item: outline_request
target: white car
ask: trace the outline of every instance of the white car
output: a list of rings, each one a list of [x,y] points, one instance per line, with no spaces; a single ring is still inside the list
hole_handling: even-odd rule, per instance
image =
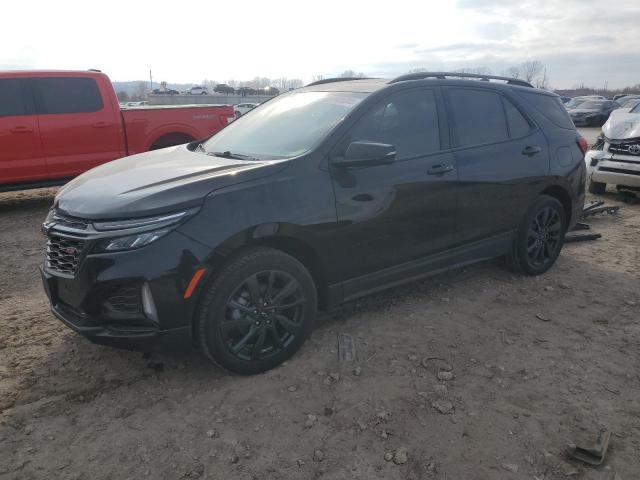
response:
[[[195,95],[207,95],[209,94],[206,87],[200,86],[195,86],[193,87],[192,88],[188,90],[188,94]]]
[[[639,103],[640,103],[640,96],[630,95],[627,97],[620,98],[618,102],[621,106],[621,111],[625,111],[628,112],[632,109]]]
[[[615,110],[602,128],[603,141],[601,149],[588,151],[585,159],[587,166],[588,190],[592,193],[604,193],[607,184],[640,188],[640,103],[629,111]]]
[[[259,105],[258,103],[242,103],[234,106],[234,110],[236,118],[238,118]]]

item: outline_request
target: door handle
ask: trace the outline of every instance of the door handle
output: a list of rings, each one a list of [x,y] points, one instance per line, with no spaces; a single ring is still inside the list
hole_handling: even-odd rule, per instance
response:
[[[521,153],[526,156],[530,157],[539,153],[542,151],[542,148],[538,146],[528,146],[523,149]]]
[[[112,126],[112,124],[111,123],[103,122],[97,122],[93,124],[92,123],[92,127],[97,128],[106,128]]]
[[[22,126],[18,126],[11,129],[10,130],[11,133],[33,133],[33,128]]]
[[[440,165],[434,165],[429,168],[427,172],[430,175],[441,175],[448,172],[452,171],[454,169],[453,165],[448,164],[442,165],[438,164]]]

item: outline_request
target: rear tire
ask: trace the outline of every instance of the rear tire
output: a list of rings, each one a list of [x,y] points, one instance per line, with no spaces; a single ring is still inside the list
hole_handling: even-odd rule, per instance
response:
[[[523,218],[516,235],[511,251],[507,256],[507,262],[512,270],[525,275],[539,275],[547,271],[555,262],[562,248],[566,231],[566,214],[562,205],[557,199],[546,195],[541,195],[529,209]]]
[[[245,250],[229,260],[203,294],[196,318],[196,330],[200,347],[209,359],[224,368],[239,374],[255,374],[271,369],[288,359],[301,347],[314,326],[317,308],[317,297],[315,284],[307,269],[296,259],[276,249],[260,247]]]
[[[605,193],[606,189],[606,183],[598,182],[596,182],[590,179],[588,185],[588,191],[593,194],[601,194]]]

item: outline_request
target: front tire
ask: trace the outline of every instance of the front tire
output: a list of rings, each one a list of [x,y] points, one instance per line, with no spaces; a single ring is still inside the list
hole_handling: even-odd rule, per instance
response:
[[[546,195],[541,195],[533,204],[526,213],[520,225],[511,251],[507,257],[509,265],[513,270],[526,275],[539,275],[547,271],[555,262],[562,248],[567,227],[566,222],[566,214],[562,205],[557,199]]]
[[[307,269],[296,259],[276,249],[261,247],[249,249],[230,259],[204,293],[196,318],[196,329],[200,346],[207,357],[215,363],[233,372],[241,374],[255,374],[271,369],[289,358],[301,347],[313,328],[317,309],[317,297],[315,284]]]

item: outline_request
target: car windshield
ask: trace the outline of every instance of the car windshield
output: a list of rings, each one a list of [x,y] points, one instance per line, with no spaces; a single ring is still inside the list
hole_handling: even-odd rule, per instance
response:
[[[605,102],[601,101],[587,101],[583,103],[580,106],[581,109],[598,109],[602,108]]]
[[[640,99],[637,104],[630,110],[630,113],[640,113]]]
[[[325,92],[313,91],[286,94],[269,101],[229,125],[203,144],[203,148],[207,153],[224,152],[262,159],[290,158],[306,152],[315,146],[368,94],[356,92]]]
[[[566,103],[565,106],[568,108],[575,108],[579,105],[585,102],[585,100],[583,99],[573,99]]]
[[[618,100],[618,103],[622,106],[626,108],[630,108],[637,104],[637,103],[640,99],[636,97],[632,98],[627,98],[629,99],[623,98]]]

